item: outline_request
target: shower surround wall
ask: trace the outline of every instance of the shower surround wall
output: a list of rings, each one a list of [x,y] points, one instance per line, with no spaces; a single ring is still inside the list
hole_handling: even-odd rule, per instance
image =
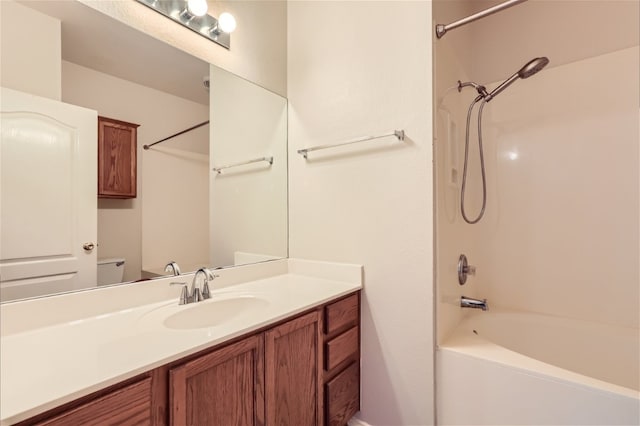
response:
[[[474,229],[478,269],[478,283],[483,295],[495,305],[513,309],[587,320],[627,327],[639,327],[639,251],[638,98],[638,46],[547,69],[506,91],[487,108],[486,126],[489,178],[489,209],[482,224]]]
[[[436,253],[437,313],[436,330],[439,341],[451,331],[461,320],[464,313],[459,306],[460,296],[475,297],[477,292],[474,277],[469,277],[464,289],[458,285],[458,277],[455,263],[461,253],[468,255],[471,266],[476,262],[471,240],[468,236],[465,227],[461,226],[460,203],[460,187],[462,176],[464,145],[465,119],[468,106],[477,94],[474,90],[469,88],[459,94],[456,80],[469,81],[469,71],[471,67],[471,33],[464,28],[446,34],[444,38],[434,41],[434,127],[435,193],[436,201],[435,218],[436,238],[435,245]],[[469,2],[435,1],[433,5],[434,22],[451,22],[473,13]],[[480,187],[469,181],[471,191],[477,191]],[[471,156],[477,156],[477,148],[472,146]],[[471,171],[475,173],[475,163],[471,163]]]
[[[452,111],[458,128],[457,149],[459,170],[462,174],[466,110],[476,91],[470,89],[445,91],[459,80],[471,79],[492,89],[534,57],[548,56],[552,63],[535,76],[516,82],[485,106],[483,126],[488,193],[487,213],[478,225],[465,225],[459,214],[459,180],[456,195],[445,180],[449,165],[446,160],[445,122],[436,111],[437,198],[438,298],[438,341],[443,340],[467,312],[455,307],[460,294],[486,298],[492,306],[588,320],[627,327],[639,327],[638,210],[639,187],[638,164],[638,2],[583,2],[527,2],[452,32],[436,43],[436,100]],[[477,124],[472,120],[469,185],[467,192],[467,209],[472,215],[480,209],[481,191],[477,152]],[[451,238],[478,271],[463,287],[458,285],[455,270],[457,255],[451,247]],[[452,12],[450,2],[434,2],[435,17]],[[615,27],[602,34],[601,22],[617,22]],[[546,22],[544,30],[534,22]],[[495,4],[483,2],[478,8]],[[454,219],[448,212],[455,207]]]
[[[596,1],[536,2],[530,1],[458,29],[435,43],[436,126],[435,143],[436,167],[437,328],[439,348],[436,355],[438,424],[638,424],[638,401],[633,389],[616,389],[609,383],[595,379],[603,372],[629,375],[638,362],[639,260],[639,86],[638,2]],[[483,124],[488,196],[486,215],[477,225],[467,225],[460,216],[460,179],[450,184],[452,163],[462,173],[467,107],[476,94],[471,88],[457,93],[456,80],[472,80],[492,90],[534,57],[547,56],[552,62],[535,76],[517,81],[485,106]],[[473,216],[481,209],[481,190],[476,121],[471,122],[470,168],[465,209]],[[616,362],[599,362],[585,369],[585,361],[573,359],[561,345],[576,345],[578,335],[598,345],[582,349]],[[478,271],[463,287],[457,284],[456,267],[458,252],[464,252]],[[461,294],[488,299],[490,313],[457,308]],[[525,350],[533,337],[527,326],[536,322],[550,327],[532,351]],[[450,1],[435,1],[434,12],[437,22],[454,7]],[[457,138],[448,146],[447,116],[457,125]],[[452,18],[460,18],[497,2],[474,2],[471,9]],[[472,319],[495,320],[486,331]],[[502,332],[508,338],[491,341]],[[603,23],[616,22],[603,31]],[[569,371],[580,367],[580,376]],[[529,325],[524,318],[537,318]],[[500,316],[504,309],[515,312]]]

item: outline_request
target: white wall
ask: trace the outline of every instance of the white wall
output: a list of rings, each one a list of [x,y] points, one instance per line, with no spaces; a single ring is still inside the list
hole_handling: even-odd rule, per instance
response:
[[[63,101],[97,110],[100,115],[138,124],[138,196],[134,200],[100,199],[98,205],[98,254],[99,258],[122,257],[126,259],[125,282],[141,278],[141,270],[161,268],[169,259],[184,264],[206,262],[208,258],[208,188],[206,155],[194,153],[193,144],[208,146],[208,133],[206,127],[164,143],[160,149],[142,150],[143,146],[204,121],[208,120],[208,106],[196,103],[67,62],[63,60]]]
[[[264,258],[287,257],[287,103],[286,99],[212,65],[210,100],[212,125],[210,132],[210,163],[212,168],[239,163],[263,157],[273,157],[273,164],[262,162],[223,170],[220,174],[210,171],[210,265],[232,265],[243,261],[234,257],[234,253],[240,252],[254,254]]]
[[[59,20],[43,14],[10,0],[1,0],[0,5],[0,49],[2,56],[0,63],[0,86],[6,87],[56,100],[61,100],[61,24]]]
[[[250,1],[209,1],[209,13],[216,17],[225,11],[231,12],[237,20],[237,29],[231,34],[231,50],[226,49],[169,20],[163,16],[141,4],[133,1],[103,0],[79,0],[91,7],[199,58],[256,83],[281,95],[286,96],[287,74],[286,76],[287,2],[262,0]]]
[[[373,425],[416,425],[433,424],[433,286],[431,96],[431,4],[427,2],[291,2],[288,9],[288,65],[290,188],[290,256],[296,257],[363,264],[365,277],[362,313],[362,372],[361,419]],[[346,148],[310,153],[307,161],[295,150],[320,144],[345,141],[356,137],[385,133],[396,129],[405,129],[408,138],[403,144],[392,137]]]

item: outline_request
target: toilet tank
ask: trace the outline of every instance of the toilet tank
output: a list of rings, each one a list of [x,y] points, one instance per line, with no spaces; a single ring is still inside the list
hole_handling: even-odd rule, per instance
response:
[[[97,271],[97,285],[105,285],[119,283],[123,281],[125,262],[125,258],[110,258],[98,260]]]

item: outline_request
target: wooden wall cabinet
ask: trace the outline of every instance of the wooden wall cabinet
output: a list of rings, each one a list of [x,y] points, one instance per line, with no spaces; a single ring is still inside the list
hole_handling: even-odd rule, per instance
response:
[[[343,426],[359,410],[360,390],[360,296],[359,292],[233,341],[157,368],[137,377],[74,401],[25,421],[19,425],[87,425],[222,426],[237,425],[270,426]]]
[[[137,194],[137,129],[139,125],[99,116],[98,121],[98,198],[135,198]]]

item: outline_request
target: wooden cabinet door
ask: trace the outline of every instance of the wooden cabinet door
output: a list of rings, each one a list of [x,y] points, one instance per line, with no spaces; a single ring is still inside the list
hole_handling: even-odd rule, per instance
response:
[[[151,407],[152,395],[151,378],[145,378],[139,382],[126,386],[46,420],[34,424],[38,426],[59,426],[80,425],[87,426],[148,425],[152,425],[152,412]]]
[[[263,335],[259,334],[202,356],[170,370],[170,416],[171,424],[177,426],[197,425],[217,426],[264,425],[264,350]]]
[[[135,198],[137,187],[137,129],[138,125],[98,116],[98,196],[104,198]]]
[[[322,425],[322,420],[320,372],[322,364],[319,346],[321,329],[319,312],[313,312],[273,328],[265,333],[265,372],[266,392],[265,396],[266,414],[266,423],[270,426],[280,425],[305,426]]]

